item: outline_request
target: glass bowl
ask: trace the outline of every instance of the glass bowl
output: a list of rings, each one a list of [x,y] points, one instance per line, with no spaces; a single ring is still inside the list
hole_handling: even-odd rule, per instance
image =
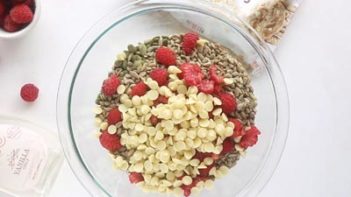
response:
[[[231,169],[228,175],[215,181],[214,190],[201,192],[201,196],[256,196],[272,175],[279,161],[284,148],[288,131],[289,113],[289,106],[285,83],[277,63],[268,47],[257,37],[253,30],[226,9],[204,1],[190,0],[173,0],[163,1],[151,0],[149,1],[136,1],[112,12],[99,21],[80,41],[71,54],[61,78],[57,104],[57,119],[61,140],[67,160],[78,179],[93,196],[126,196],[130,197],[151,196],[163,196],[162,194],[150,193],[144,193],[134,185],[129,183],[127,173],[116,170],[112,167],[112,160],[100,144],[94,133],[96,129],[92,110],[95,104],[96,97],[101,87],[102,82],[106,77],[114,62],[117,54],[126,49],[129,44],[134,44],[159,35],[165,35],[196,31],[206,38],[220,43],[243,56],[251,66],[249,70],[252,79],[252,83],[258,102],[256,124],[262,132],[258,143],[255,147],[248,149],[246,157],[240,159],[235,167]]]

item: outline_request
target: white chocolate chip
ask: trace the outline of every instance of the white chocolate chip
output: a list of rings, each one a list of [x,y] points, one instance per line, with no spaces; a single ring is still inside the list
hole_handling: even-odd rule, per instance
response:
[[[233,84],[234,83],[234,79],[232,78],[224,78],[224,83],[227,85]]]
[[[110,125],[107,130],[109,134],[113,135],[114,134],[116,133],[117,129],[118,128],[114,125]]]
[[[106,122],[102,122],[100,125],[100,129],[104,131],[105,130],[107,129],[108,125],[108,123]]]
[[[120,94],[124,94],[126,89],[126,86],[124,85],[119,85],[117,89],[117,93]]]

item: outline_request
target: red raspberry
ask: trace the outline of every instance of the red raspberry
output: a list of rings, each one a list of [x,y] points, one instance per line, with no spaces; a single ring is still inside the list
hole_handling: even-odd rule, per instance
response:
[[[9,15],[7,15],[4,20],[3,29],[8,32],[15,32],[21,29],[22,27],[22,26],[14,22]]]
[[[110,110],[107,117],[107,121],[109,125],[112,125],[117,123],[121,121],[122,119],[122,113],[117,109],[119,108],[114,108]]]
[[[210,170],[214,167],[214,164],[213,164],[209,166],[206,167],[208,168],[200,169],[199,168],[200,175],[198,176],[204,177],[208,177],[209,175]]]
[[[26,0],[24,3],[32,8],[33,12],[34,11],[34,7],[35,5],[34,0]]]
[[[235,146],[233,139],[231,138],[226,138],[223,143],[223,149],[221,153],[223,155],[230,152],[234,149],[234,144]]]
[[[25,24],[30,23],[33,19],[33,13],[29,6],[25,4],[17,4],[19,5],[15,5],[10,11],[10,16],[13,21],[19,24]]]
[[[22,86],[20,93],[20,95],[24,101],[30,102],[34,102],[38,97],[39,90],[35,85],[31,84],[24,84],[26,85]]]
[[[114,152],[121,148],[122,146],[120,142],[120,140],[119,136],[114,134],[110,134],[106,131],[103,131],[99,137],[101,145],[106,149],[112,152]]]
[[[186,197],[190,196],[191,192],[191,189],[197,185],[200,181],[205,181],[206,179],[206,178],[198,176],[194,178],[193,177],[192,183],[189,185],[182,185],[181,188],[182,188],[184,192],[184,196]]]
[[[158,68],[154,69],[154,70],[150,72],[150,77],[157,82],[159,86],[163,86],[168,84],[168,74],[167,70],[159,68]]]
[[[104,80],[102,88],[102,92],[107,96],[111,96],[116,93],[118,87],[121,83],[120,79],[116,76],[118,75],[113,74],[111,75],[110,75],[108,79]]]
[[[150,121],[153,126],[156,126],[158,124],[159,120],[156,116],[152,115],[150,118]]]
[[[161,64],[166,66],[167,67],[171,65],[176,65],[176,56],[175,52],[171,49],[166,47],[161,47],[156,50],[156,61]]]
[[[134,184],[136,183],[140,183],[138,182],[144,181],[144,179],[141,173],[133,172],[132,171],[129,175],[129,177],[130,183]]]
[[[3,28],[4,24],[5,16],[0,16],[0,28]]]
[[[3,2],[1,0],[0,3],[0,17],[5,15],[6,9],[6,8]]]
[[[246,149],[246,148],[254,146],[257,143],[258,139],[258,135],[260,135],[261,134],[259,130],[254,126],[253,126],[247,131],[246,132],[246,133],[242,138],[240,142],[240,145],[241,147]]]
[[[219,155],[218,154],[210,153],[205,153],[197,151],[196,150],[196,154],[195,154],[194,158],[200,160],[201,163],[205,158],[209,157],[213,159],[213,160],[217,160],[219,159]]]
[[[214,161],[218,160],[219,158],[219,154],[215,154],[213,153],[211,157]]]
[[[11,1],[13,5],[20,4],[26,2],[26,0],[11,0]]]
[[[133,96],[137,95],[138,96],[142,96],[146,94],[146,93],[149,89],[147,85],[143,82],[142,81],[136,84],[136,85],[132,87],[131,91],[131,95]]]
[[[161,95],[153,102],[155,107],[156,106],[159,104],[167,104],[168,102],[168,98],[164,96]]]
[[[229,114],[235,111],[237,106],[236,98],[231,94],[224,92],[219,94],[218,93],[218,98],[220,99],[222,103],[221,108],[222,106],[222,111],[227,114]]]
[[[216,85],[217,84],[222,84],[224,82],[224,78],[220,76],[218,76],[216,70],[217,72],[217,68],[216,65],[211,65],[209,69],[209,71],[210,79],[214,81]]]
[[[215,84],[214,89],[214,94],[219,94],[223,92],[223,88],[222,85],[218,84]]]
[[[196,152],[196,153],[194,157],[196,159],[200,160],[201,163],[206,157],[211,157],[211,153],[205,153],[197,151]]]
[[[196,86],[200,84],[204,76],[200,67],[199,65],[193,64],[185,63],[180,66],[180,69],[182,72],[179,76],[184,79],[186,85],[189,86]]]
[[[185,33],[187,34],[183,35],[183,39],[182,46],[183,50],[186,55],[190,55],[196,47],[197,43],[197,42],[199,39],[199,35],[196,33],[191,32],[189,33]]]
[[[242,136],[245,134],[243,127],[243,126],[240,120],[232,118],[230,118],[229,121],[233,123],[235,126],[232,137],[234,138]]]
[[[213,94],[214,92],[214,82],[209,80],[203,80],[198,86],[199,91],[204,93],[207,94]]]

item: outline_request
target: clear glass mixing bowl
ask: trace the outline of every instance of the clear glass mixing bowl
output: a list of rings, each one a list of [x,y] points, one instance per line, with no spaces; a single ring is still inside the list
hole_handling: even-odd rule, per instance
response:
[[[61,78],[57,104],[57,115],[61,141],[68,161],[72,169],[79,180],[93,196],[115,196],[122,197],[159,196],[163,195],[152,193],[148,194],[144,193],[134,185],[130,184],[126,173],[113,169],[111,160],[106,152],[100,145],[98,140],[94,135],[95,128],[93,109],[96,96],[100,89],[102,83],[114,62],[116,54],[127,48],[128,44],[135,44],[155,36],[182,33],[190,31],[197,31],[208,39],[218,42],[238,53],[242,54],[252,66],[250,73],[255,93],[258,98],[258,112],[256,118],[256,124],[261,129],[262,133],[256,146],[248,150],[246,157],[240,159],[237,165],[231,169],[229,174],[223,178],[216,180],[214,190],[201,192],[201,196],[255,196],[269,180],[277,165],[284,147],[288,131],[289,114],[288,99],[285,84],[278,65],[270,51],[264,43],[257,38],[251,29],[228,10],[203,1],[191,0],[172,0],[162,1],[151,0],[149,1],[137,1],[116,10],[106,16],[89,30],[72,52]]]

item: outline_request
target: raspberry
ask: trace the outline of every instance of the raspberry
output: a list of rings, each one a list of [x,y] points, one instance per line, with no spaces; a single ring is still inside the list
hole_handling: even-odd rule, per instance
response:
[[[24,84],[26,85],[22,86],[20,93],[20,95],[24,101],[29,102],[34,102],[38,97],[39,90],[35,85],[31,84]]]
[[[118,87],[121,83],[120,79],[116,76],[118,75],[112,74],[108,79],[104,80],[102,88],[102,92],[107,96],[111,96],[116,93]]]
[[[0,17],[5,15],[6,9],[6,8],[2,1],[0,1]]]
[[[217,68],[216,65],[211,65],[209,69],[209,71],[210,79],[214,81],[216,85],[217,84],[222,84],[224,82],[224,78],[220,76],[218,76],[216,70],[217,72]]]
[[[207,94],[213,94],[214,92],[214,82],[209,80],[203,80],[198,86],[199,91],[204,93]]]
[[[7,16],[6,16],[4,20],[3,29],[8,32],[15,32],[21,29],[22,27],[22,26],[14,22],[9,15]]]
[[[156,56],[155,54],[156,60],[157,62],[161,64],[166,66],[167,67],[171,65],[176,65],[176,56],[175,52],[171,49],[166,47],[161,47],[156,50]]]
[[[261,134],[259,130],[254,126],[252,126],[246,133],[242,138],[239,144],[240,144],[241,147],[246,149],[246,148],[254,146],[257,143],[258,139],[258,135],[260,135]]]
[[[26,2],[26,0],[11,0],[11,1],[13,5],[20,4]]]
[[[198,176],[204,177],[208,177],[209,175],[210,170],[214,167],[214,164],[213,164],[209,166],[206,167],[208,168],[200,169],[199,168],[200,175]]]
[[[229,121],[233,123],[235,126],[234,131],[232,137],[234,138],[242,136],[245,134],[243,127],[243,126],[240,120],[232,118],[230,118]]]
[[[229,114],[235,111],[237,106],[237,103],[235,97],[231,94],[225,92],[223,93],[218,94],[218,98],[220,99],[222,103],[221,108],[222,106],[222,111],[227,114]]]
[[[137,83],[136,85],[132,87],[131,91],[131,95],[133,96],[138,95],[136,96],[141,96],[145,95],[149,88],[148,87],[145,83],[141,81],[142,82]]]
[[[109,125],[115,124],[121,121],[122,119],[122,113],[116,108],[114,108],[110,110],[107,117],[107,121]]]
[[[233,139],[231,138],[226,138],[223,142],[223,149],[221,153],[223,155],[230,152],[234,149],[234,144],[235,146]]]
[[[156,126],[158,124],[159,120],[156,116],[152,115],[150,118],[150,121],[153,126]]]
[[[214,94],[219,94],[223,92],[223,88],[222,85],[218,84],[215,84],[214,89]]]
[[[168,74],[167,70],[159,68],[158,68],[154,69],[154,70],[150,72],[150,77],[157,82],[159,86],[163,86],[168,84]]]
[[[196,47],[197,43],[197,42],[199,39],[199,35],[196,33],[191,32],[189,33],[185,33],[187,34],[183,35],[183,39],[182,46],[183,50],[186,55],[190,55]]]
[[[114,134],[110,134],[106,131],[103,131],[99,137],[101,145],[106,149],[112,152],[114,152],[121,148],[122,146],[120,142],[120,140],[119,136]]]
[[[159,104],[167,104],[168,102],[168,98],[164,96],[160,95],[154,102],[154,105],[157,106]]]
[[[129,177],[130,183],[134,184],[136,183],[140,183],[138,182],[144,181],[144,179],[141,173],[133,172],[132,171],[129,175]]]
[[[26,24],[31,22],[33,18],[33,13],[29,6],[25,4],[17,4],[19,5],[15,5],[10,11],[10,16],[13,21],[19,24]]]
[[[201,163],[205,158],[210,157],[214,160],[215,160],[219,159],[219,155],[212,153],[205,153],[197,151],[196,152],[196,153],[194,157],[196,159],[200,160]]]
[[[193,64],[185,63],[180,66],[180,69],[182,72],[179,76],[184,79],[186,85],[189,86],[196,86],[200,84],[204,76],[200,67],[199,65]]]

